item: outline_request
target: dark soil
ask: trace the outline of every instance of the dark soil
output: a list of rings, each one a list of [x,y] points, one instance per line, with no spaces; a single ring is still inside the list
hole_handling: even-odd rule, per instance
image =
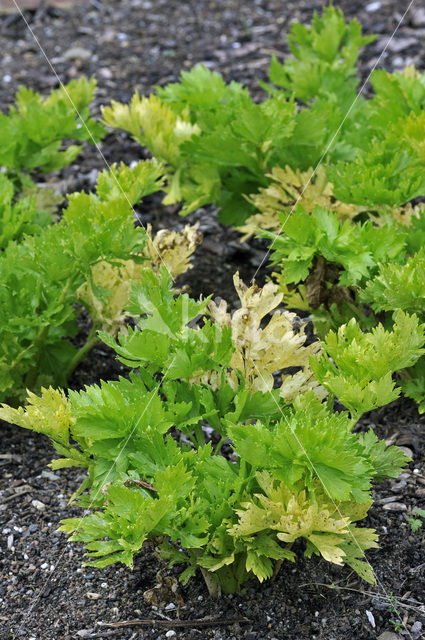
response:
[[[148,547],[140,553],[134,571],[117,566],[100,571],[82,567],[82,547],[78,544],[69,545],[56,527],[60,519],[81,513],[66,502],[81,479],[80,470],[49,471],[46,466],[53,454],[47,440],[6,424],[2,427],[0,531],[2,581],[0,585],[0,640],[23,638],[38,640],[64,640],[87,638],[242,640],[313,640],[425,638],[425,526],[413,533],[407,519],[415,507],[425,507],[424,416],[419,416],[412,402],[402,399],[364,418],[362,428],[372,425],[380,437],[408,448],[414,460],[400,479],[377,486],[374,504],[364,525],[377,528],[382,549],[367,554],[379,582],[371,588],[349,571],[317,559],[305,560],[298,546],[299,563],[283,565],[274,583],[250,583],[242,594],[212,602],[200,576],[179,590],[185,604],[176,610],[177,598],[155,608],[146,603],[142,593],[157,583],[156,573],[162,567]],[[183,3],[176,0],[91,0],[69,11],[43,7],[24,14],[62,81],[84,74],[96,74],[99,85],[95,109],[113,99],[128,101],[135,89],[148,94],[154,86],[176,80],[180,71],[202,61],[225,76],[246,83],[257,96],[261,94],[255,79],[265,79],[270,55],[287,55],[286,35],[291,21],[309,22],[315,9],[320,9],[326,3],[312,0],[282,2],[277,0],[192,0]],[[194,295],[214,293],[235,302],[231,276],[238,268],[247,281],[261,262],[263,247],[257,243],[240,245],[237,232],[221,227],[212,208],[197,212],[185,220],[178,217],[176,209],[162,207],[159,197],[153,197],[139,210],[144,222],[176,228],[199,219],[205,239],[195,257],[193,270],[181,282],[190,285]],[[1,71],[0,76],[0,107],[6,111],[20,83],[44,93],[58,83],[20,16],[0,16]],[[336,2],[349,17],[358,17],[366,33],[379,33],[378,38],[361,56],[361,74],[365,80],[408,5],[397,1],[367,2]],[[425,68],[425,10],[419,1],[404,20],[379,64],[391,70],[410,64]],[[73,387],[117,376],[123,371],[106,347],[98,347],[70,380]],[[66,182],[68,191],[93,187],[97,171],[105,168],[97,151],[88,147],[73,166],[56,178]],[[100,145],[107,162],[138,160],[141,149],[124,134],[112,133]],[[102,627],[99,623],[114,623],[137,619],[152,619],[150,626]],[[194,620],[211,615],[210,627],[197,628]],[[75,47],[83,49],[79,58],[68,60],[66,52]]]

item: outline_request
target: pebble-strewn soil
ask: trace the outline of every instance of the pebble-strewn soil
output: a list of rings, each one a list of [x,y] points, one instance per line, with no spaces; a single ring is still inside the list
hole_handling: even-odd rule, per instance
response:
[[[376,488],[375,501],[365,525],[377,528],[382,548],[367,555],[379,580],[373,588],[360,581],[354,574],[317,559],[305,560],[298,546],[299,563],[283,565],[275,581],[267,584],[250,583],[242,594],[212,602],[199,576],[179,591],[184,603],[177,611],[177,599],[165,601],[156,610],[144,600],[143,593],[157,583],[156,573],[161,567],[149,548],[143,549],[133,571],[117,566],[101,571],[81,567],[82,549],[78,544],[68,545],[64,535],[55,531],[59,519],[80,513],[66,504],[81,478],[79,470],[50,471],[46,465],[53,456],[47,440],[6,424],[1,426],[0,481],[0,639],[67,640],[82,638],[243,640],[395,640],[403,637],[415,640],[425,636],[425,526],[413,533],[408,518],[415,507],[425,508],[424,416],[419,416],[413,403],[402,399],[365,417],[361,427],[373,426],[379,436],[407,448],[414,460],[401,477]],[[176,80],[180,71],[202,61],[225,76],[246,83],[256,95],[261,95],[256,79],[265,79],[270,55],[287,56],[286,34],[292,20],[306,22],[326,3],[319,0],[188,0],[87,0],[68,10],[49,7],[47,2],[24,15],[63,83],[82,74],[97,76],[99,88],[94,109],[113,100],[128,101],[135,89],[148,94],[154,86]],[[393,38],[387,43],[409,3],[403,1],[359,2],[336,2],[349,17],[358,17],[366,33],[378,33],[378,39],[363,52],[360,64],[363,80],[389,43],[378,65],[394,71],[410,64],[425,69],[425,8],[423,2],[416,1]],[[261,262],[263,247],[258,243],[240,245],[237,233],[219,226],[213,208],[194,213],[189,220],[200,220],[205,240],[195,256],[193,272],[183,278],[195,295],[213,293],[234,301],[231,277],[237,268],[248,280]],[[44,93],[59,83],[19,14],[0,15],[0,109],[7,110],[19,85],[24,84]],[[97,150],[88,147],[74,165],[57,176],[69,191],[92,187],[98,170],[105,168]],[[120,367],[105,347],[97,348],[70,380],[73,387],[119,375]],[[100,145],[107,162],[130,161],[140,158],[141,149],[124,134],[112,133]],[[154,227],[184,225],[175,209],[162,207],[159,197],[150,198],[139,211],[144,222],[151,222]],[[99,623],[121,623],[136,619],[151,619],[147,626],[104,627]],[[211,616],[211,625],[198,628],[194,620]]]

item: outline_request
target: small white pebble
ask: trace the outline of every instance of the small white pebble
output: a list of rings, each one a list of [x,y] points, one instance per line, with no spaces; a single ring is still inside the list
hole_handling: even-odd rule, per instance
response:
[[[46,562],[44,562],[41,566],[40,568],[44,570],[48,567],[48,563]]]
[[[378,11],[381,7],[382,6],[380,1],[377,1],[369,3],[366,7],[365,6],[367,12],[374,12]]]
[[[406,66],[405,59],[401,56],[396,56],[392,59],[392,63],[393,67],[404,67]]]
[[[105,67],[103,68],[98,69],[98,74],[102,77],[106,79],[108,79],[112,78],[113,75],[110,69],[109,69]]]
[[[174,630],[170,630],[164,635],[168,638],[174,637],[176,636],[176,632]]]
[[[31,501],[31,505],[37,509],[38,510],[42,510],[46,508],[46,505],[40,501],[35,499]]]
[[[100,586],[103,588],[108,588],[108,583],[104,582],[102,582]]]
[[[397,502],[392,502],[383,505],[382,509],[386,511],[394,511],[398,512],[405,511],[407,510],[407,506],[403,503]]]
[[[374,617],[371,611],[367,610],[365,610],[366,615],[373,629],[374,628],[376,627],[376,626]]]
[[[10,83],[12,79],[12,76],[9,74],[5,74],[3,77],[3,82],[6,83]]]
[[[170,611],[170,610],[174,610],[176,607],[177,606],[173,603],[170,603],[166,605],[165,610]]]

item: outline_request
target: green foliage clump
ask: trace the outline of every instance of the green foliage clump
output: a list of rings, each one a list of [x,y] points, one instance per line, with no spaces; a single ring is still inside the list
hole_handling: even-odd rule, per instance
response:
[[[421,519],[425,518],[425,509],[415,508],[412,514],[409,518],[409,522],[412,532],[415,532],[422,528],[423,524],[423,520]]]
[[[391,313],[398,308],[421,314],[422,283],[420,250],[425,239],[423,206],[409,203],[425,193],[425,149],[423,135],[425,120],[425,76],[412,67],[393,73],[375,69],[371,77],[374,94],[368,101],[357,92],[356,64],[360,48],[374,39],[362,36],[360,24],[355,20],[347,24],[340,9],[327,7],[321,16],[315,15],[310,26],[293,24],[289,38],[292,56],[282,64],[274,57],[268,74],[272,84],[261,83],[270,96],[256,104],[243,86],[233,81],[227,85],[219,75],[199,66],[181,74],[181,81],[156,90],[156,94],[144,99],[136,94],[129,106],[117,103],[103,110],[105,124],[129,131],[133,137],[167,164],[166,203],[183,202],[182,215],[212,201],[220,207],[221,221],[238,225],[248,237],[259,227],[259,233],[272,241],[272,264],[282,270],[277,276],[291,306],[311,310],[317,332],[322,336],[354,317],[368,330],[381,319],[391,324]],[[425,403],[424,365],[406,373],[405,392]],[[319,163],[323,166],[318,177],[313,170]],[[379,305],[383,295],[391,299]],[[317,196],[319,207],[311,206]]]
[[[310,311],[317,332],[321,337],[356,318],[367,331],[382,321],[386,327],[392,327],[394,312],[401,309],[424,320],[424,206],[414,201],[425,194],[424,170],[425,76],[411,67],[391,74],[383,70],[373,71],[371,78],[374,93],[370,99],[355,98],[355,77],[356,47],[361,44],[361,34],[356,24],[345,25],[338,11],[327,10],[320,19],[317,15],[310,28],[299,25],[295,26],[290,37],[292,57],[281,66],[274,58],[272,80],[285,91],[303,102],[298,116],[308,118],[319,108],[329,113],[344,103],[344,95],[352,94],[346,113],[356,117],[350,126],[334,127],[335,138],[322,158],[323,164],[316,173],[313,162],[305,171],[304,162],[309,156],[300,145],[300,158],[287,156],[286,163],[275,166],[267,173],[271,183],[248,197],[257,210],[240,228],[247,238],[254,233],[270,240],[271,261],[276,270],[275,274],[290,306]],[[418,402],[420,411],[425,410],[425,359],[421,358],[412,368],[408,364],[401,374],[403,391]],[[329,51],[323,44],[329,40]]]
[[[0,174],[0,250],[3,250],[11,240],[19,241],[26,235],[31,235],[38,232],[52,222],[52,216],[49,208],[42,210],[37,206],[37,196],[31,195],[15,199],[15,188],[13,182],[9,179],[4,174]]]
[[[80,78],[52,92],[45,98],[28,88],[21,87],[16,95],[15,106],[11,107],[8,114],[0,112],[0,164],[3,172],[0,176],[0,250],[4,249],[11,240],[21,241],[24,236],[38,233],[53,221],[53,215],[58,205],[62,203],[63,197],[52,188],[42,183],[33,182],[40,174],[59,170],[73,162],[82,149],[82,144],[70,144],[72,140],[82,142],[87,141],[92,144],[99,142],[105,134],[105,129],[101,124],[90,117],[90,107],[96,87],[95,79]]]
[[[386,327],[390,327],[401,310],[410,314],[416,314],[421,321],[425,320],[425,285],[424,274],[425,262],[423,248],[416,250],[422,239],[424,215],[412,218],[410,225],[402,224],[394,220],[389,220],[378,226],[370,219],[364,222],[340,221],[337,213],[317,207],[310,213],[304,212],[300,204],[295,213],[287,220],[282,234],[278,235],[270,231],[261,231],[261,235],[272,239],[272,264],[282,271],[276,274],[282,288],[287,294],[287,303],[291,306],[310,311],[317,333],[324,337],[353,318],[357,319],[363,328],[370,330],[381,320]],[[401,384],[404,393],[418,402],[420,411],[425,410],[425,358],[421,357],[412,369],[406,362]]]
[[[223,207],[222,218],[234,223],[244,217],[247,204],[242,195],[251,192],[259,184],[267,184],[264,174],[270,159],[277,161],[276,153],[278,148],[292,131],[295,105],[283,97],[272,97],[261,104],[255,104],[245,88],[234,82],[227,86],[219,75],[200,65],[189,72],[182,72],[181,83],[169,85],[148,98],[141,98],[136,92],[129,106],[114,102],[111,107],[103,108],[103,117],[106,124],[123,129],[131,133],[136,140],[150,149],[153,154],[169,165],[166,204],[185,201],[182,213],[186,214],[207,203],[216,201]]]
[[[286,284],[296,284],[307,279],[317,263],[317,257],[322,256],[326,262],[335,265],[335,284],[339,286],[351,286],[365,280],[377,271],[377,265],[383,260],[394,260],[401,254],[404,248],[405,232],[395,226],[386,225],[378,227],[373,224],[371,220],[353,225],[350,221],[341,222],[337,214],[326,209],[317,207],[309,214],[304,212],[300,206],[286,221],[281,215],[282,224],[285,223],[284,233],[278,236],[270,232],[261,233],[272,240],[272,265],[284,265],[284,276]]]
[[[383,70],[375,70],[370,78],[375,93],[372,99],[366,102],[361,130],[356,132],[356,155],[352,162],[339,162],[328,168],[327,174],[334,187],[336,197],[346,202],[366,205],[373,208],[385,205],[392,207],[399,206],[425,193],[425,184],[423,176],[424,152],[423,132],[425,121],[425,74],[421,74],[412,67],[408,67],[402,72],[395,72],[391,74]]]
[[[360,23],[353,19],[348,25],[340,9],[329,7],[324,9],[322,17],[315,13],[311,26],[294,23],[288,37],[289,47],[293,57],[286,60],[282,66],[274,55],[270,68],[270,80],[275,84],[305,103],[319,96],[337,92],[341,93],[354,91],[358,83],[356,76],[356,64],[360,48],[374,40],[375,36],[363,37]]]
[[[67,85],[53,91],[44,100],[38,93],[22,86],[17,93],[15,106],[11,107],[8,114],[0,113],[1,142],[0,157],[0,165],[6,167],[7,173],[18,185],[28,183],[30,174],[35,170],[49,172],[61,169],[71,163],[81,151],[83,146],[72,144],[63,149],[65,140],[88,141],[92,143],[97,142],[106,134],[103,126],[90,117],[89,105],[93,98],[97,82],[93,79],[80,78],[72,81]]]
[[[49,436],[60,457],[52,462],[52,469],[71,466],[86,467],[89,475],[74,497],[82,507],[95,509],[91,515],[64,520],[61,529],[72,534],[72,540],[85,542],[90,564],[100,568],[119,561],[129,566],[147,540],[165,561],[186,565],[179,578],[185,583],[199,568],[212,594],[237,591],[253,575],[261,581],[270,578],[284,560],[295,561],[294,541],[304,539],[306,557],[315,554],[332,563],[349,566],[368,582],[374,582],[373,570],[364,558],[365,550],[378,546],[374,530],[355,526],[365,516],[371,504],[371,481],[396,476],[408,459],[397,447],[387,447],[370,431],[365,434],[352,434],[352,427],[362,412],[370,409],[369,396],[374,394],[374,407],[388,402],[387,388],[375,380],[394,370],[396,354],[403,355],[401,367],[418,359],[425,329],[415,319],[401,314],[393,333],[381,329],[368,341],[353,323],[345,330],[345,345],[336,364],[342,377],[366,343],[369,351],[360,375],[363,388],[351,417],[347,412],[334,413],[329,402],[323,402],[323,387],[297,383],[297,372],[281,378],[281,386],[296,384],[297,392],[293,398],[258,382],[267,379],[269,364],[268,342],[279,334],[280,350],[273,358],[296,353],[296,365],[304,348],[318,374],[318,381],[337,393],[328,374],[334,365],[328,352],[334,354],[330,342],[319,361],[306,344],[305,330],[288,311],[276,310],[281,300],[275,285],[268,284],[262,289],[246,287],[235,277],[241,308],[230,317],[223,303],[214,306],[208,299],[197,301],[172,291],[172,281],[164,268],[158,276],[145,268],[138,283],[133,284],[128,311],[138,318],[136,327],[115,339],[102,333],[102,339],[116,350],[119,359],[134,368],[129,378],[87,387],[85,391],[69,391],[68,400],[62,392],[46,388],[40,398],[30,394],[28,408],[15,410],[3,404],[0,417]],[[374,369],[367,367],[383,339],[391,346],[383,350]],[[206,423],[213,427],[220,438],[214,448],[203,427]],[[242,371],[250,371],[254,361],[258,375],[245,377]],[[227,444],[227,457],[221,455],[223,443]]]
[[[337,333],[330,331],[322,347],[327,355],[312,363],[312,367],[321,382],[331,393],[335,394],[356,420],[361,413],[377,408],[385,398],[385,405],[396,399],[400,392],[392,378],[393,372],[413,366],[424,353],[423,346],[425,342],[425,325],[419,325],[416,315],[409,316],[400,310],[394,313],[394,324],[391,332],[385,330],[381,324],[365,334],[353,318],[348,324],[340,326]]]
[[[116,178],[126,177],[122,184],[128,187],[127,193],[117,195],[109,184],[112,176],[106,172],[100,175],[97,194],[76,193],[69,196],[69,204],[58,224],[50,225],[37,235],[26,237],[22,242],[10,241],[0,257],[0,303],[2,310],[0,322],[0,398],[16,402],[24,400],[26,388],[37,390],[44,385],[65,385],[68,376],[86,353],[98,340],[96,333],[105,319],[102,314],[112,294],[111,287],[120,285],[111,279],[98,284],[92,274],[99,263],[118,265],[128,260],[139,262],[147,259],[140,253],[148,243],[144,229],[135,228],[131,203],[161,187],[161,167],[157,162],[139,164],[133,172],[125,167],[111,169]],[[82,309],[77,306],[79,290],[85,283],[92,289],[101,308],[86,343],[78,350],[69,340],[78,333],[77,319]],[[122,313],[122,307],[115,310],[117,314]],[[122,304],[127,304],[125,295]],[[129,179],[131,173],[134,184]]]
[[[182,215],[214,201],[220,208],[220,219],[228,224],[242,224],[254,209],[246,199],[247,195],[268,184],[267,173],[273,166],[289,166],[303,170],[319,161],[339,126],[347,133],[354,125],[363,106],[360,100],[346,118],[348,105],[354,100],[356,83],[354,66],[360,47],[373,39],[362,37],[360,24],[355,20],[346,26],[341,10],[328,7],[321,18],[316,16],[310,29],[294,24],[290,41],[294,58],[282,66],[273,58],[270,68],[270,80],[280,87],[266,86],[269,96],[262,102],[254,102],[247,89],[237,82],[226,83],[218,74],[198,65],[189,72],[182,72],[180,82],[157,88],[156,94],[142,99],[136,92],[129,106],[115,102],[102,110],[105,124],[126,130],[139,142],[167,164],[166,203],[183,202]],[[353,156],[351,142],[337,142],[329,154],[337,161]],[[304,108],[297,109],[296,98],[308,102]]]

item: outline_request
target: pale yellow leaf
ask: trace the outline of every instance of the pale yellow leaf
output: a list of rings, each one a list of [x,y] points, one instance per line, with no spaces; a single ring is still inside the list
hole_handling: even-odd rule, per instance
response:
[[[343,203],[333,196],[333,185],[327,181],[324,167],[320,165],[314,173],[311,167],[305,173],[298,170],[294,171],[288,166],[285,168],[274,167],[268,176],[272,181],[269,186],[250,196],[249,201],[261,212],[250,217],[238,230],[243,234],[241,241],[245,240],[254,234],[258,228],[278,233],[282,224],[278,214],[291,214],[298,204],[308,213],[312,212],[317,205],[336,213],[341,220],[351,219],[365,209],[356,205]]]
[[[177,163],[180,153],[180,145],[194,135],[199,135],[200,131],[198,125],[192,125],[189,120],[178,116],[171,110],[169,106],[152,93],[149,97],[141,96],[137,91],[133,96],[129,105],[112,101],[111,106],[102,108],[102,114],[105,124],[130,132],[137,141],[148,147],[154,156],[173,165]]]
[[[234,283],[242,306],[231,315],[227,310],[227,304],[223,301],[218,305],[211,301],[209,311],[214,321],[221,326],[231,327],[233,344],[235,349],[230,362],[231,369],[228,374],[228,382],[235,388],[238,382],[237,371],[242,372],[247,387],[253,392],[272,390],[275,382],[274,373],[290,367],[299,367],[300,371],[293,374],[281,374],[281,396],[288,402],[292,402],[298,394],[303,393],[309,389],[314,389],[321,398],[327,393],[315,380],[309,365],[310,356],[315,355],[319,352],[320,346],[318,342],[305,346],[306,337],[305,326],[299,323],[295,314],[278,308],[282,301],[283,295],[276,284],[269,282],[261,289],[255,284],[247,287],[236,272],[234,279]],[[265,322],[265,318],[269,313],[274,313],[269,320]]]
[[[148,242],[147,247],[144,252],[145,256],[149,259],[156,271],[164,264],[173,277],[177,277],[191,268],[190,258],[202,240],[202,235],[199,231],[199,222],[194,225],[186,225],[183,230],[178,232],[165,229],[160,230],[152,239],[150,225],[148,225]]]
[[[0,419],[30,430],[44,434],[51,438],[53,441],[64,444],[69,444],[69,429],[75,423],[75,419],[72,414],[71,406],[63,391],[50,387],[48,388],[42,388],[40,397],[28,390],[27,406],[15,409],[5,404],[0,406]]]

